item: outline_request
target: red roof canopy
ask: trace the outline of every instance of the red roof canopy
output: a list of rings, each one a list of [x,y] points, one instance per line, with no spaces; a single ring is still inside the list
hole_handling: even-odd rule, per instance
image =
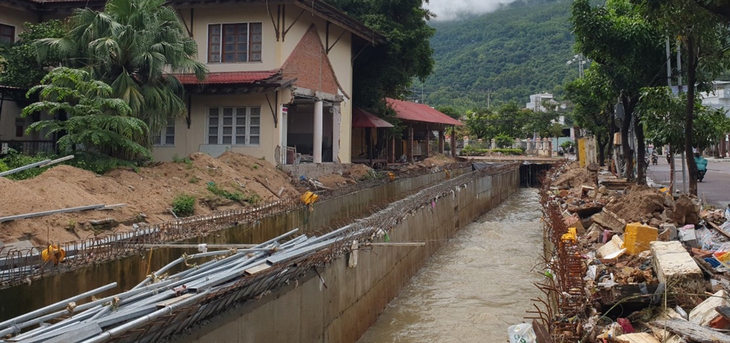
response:
[[[382,128],[393,127],[393,125],[382,119],[360,108],[354,108],[352,114],[353,120],[352,127],[373,128]]]
[[[447,115],[436,110],[427,105],[410,102],[388,98],[386,98],[386,101],[390,107],[394,109],[396,113],[396,117],[405,120],[421,122],[434,123],[450,125],[463,126],[464,124],[457,120],[452,118]]]
[[[206,84],[252,84],[257,82],[266,80],[278,74],[278,69],[273,71],[264,71],[242,72],[225,72],[211,73],[207,74],[207,78],[203,81],[199,81],[194,74],[180,74],[174,75],[183,85]]]

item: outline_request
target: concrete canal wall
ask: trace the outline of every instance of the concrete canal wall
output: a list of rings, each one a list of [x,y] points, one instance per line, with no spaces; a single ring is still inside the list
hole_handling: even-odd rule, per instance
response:
[[[348,256],[334,260],[320,271],[263,297],[259,300],[251,301],[216,317],[193,329],[187,336],[173,338],[177,342],[355,342],[375,321],[385,307],[428,259],[433,254],[459,229],[499,204],[519,188],[520,178],[519,169],[514,169],[476,179],[464,185],[449,196],[441,198],[430,206],[424,207],[408,216],[390,232],[391,242],[427,242],[423,247],[410,247],[379,246],[359,251],[357,266],[353,268],[348,267]]]
[[[328,199],[315,203],[312,210],[302,207],[297,210],[266,217],[223,230],[189,241],[191,243],[217,243],[240,244],[258,243],[268,240],[294,228],[300,228],[302,233],[312,234],[339,221],[361,214],[373,205],[382,204],[382,200],[399,198],[425,187],[443,181],[446,177],[444,171],[440,172],[400,179],[338,197]],[[182,252],[193,253],[197,250],[169,249],[155,249],[151,257],[145,252],[104,263],[94,264],[69,272],[52,275],[15,287],[0,290],[0,320],[5,320],[116,281],[120,287],[101,295],[109,295],[122,290],[127,290],[143,280],[150,271],[154,271],[181,256]],[[452,177],[471,171],[471,167],[449,171]]]

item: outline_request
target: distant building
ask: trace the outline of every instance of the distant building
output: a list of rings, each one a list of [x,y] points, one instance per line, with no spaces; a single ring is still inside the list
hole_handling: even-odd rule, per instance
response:
[[[546,101],[552,104],[557,104],[557,102],[553,100],[553,95],[549,93],[544,93],[540,94],[536,94],[530,95],[530,102],[526,103],[526,108],[532,110],[536,112],[546,112],[548,109],[542,105]]]

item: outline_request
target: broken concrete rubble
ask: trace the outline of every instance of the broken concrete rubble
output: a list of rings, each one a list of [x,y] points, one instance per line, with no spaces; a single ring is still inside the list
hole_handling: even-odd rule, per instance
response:
[[[730,328],[730,305],[727,294],[730,289],[730,258],[721,265],[715,254],[722,246],[730,257],[730,231],[730,222],[725,223],[722,210],[703,210],[698,198],[685,196],[675,199],[666,192],[644,186],[627,186],[627,182],[615,179],[605,182],[610,173],[600,172],[598,185],[575,182],[583,173],[576,164],[563,164],[556,167],[559,175],[548,173],[542,193],[545,218],[549,229],[547,237],[564,237],[571,226],[577,234],[576,240],[572,235],[550,248],[554,254],[548,265],[558,289],[554,296],[557,300],[551,335],[555,342],[660,342],[665,343],[730,342],[730,336],[713,330]],[[575,292],[575,276],[580,276],[584,297]],[[574,267],[574,256],[581,256],[581,268]],[[576,232],[578,221],[586,228],[585,232]],[[558,214],[550,214],[555,203],[559,209]],[[634,333],[622,331],[629,326]],[[712,290],[715,294],[708,297],[707,290]],[[574,275],[578,269],[582,275]],[[558,185],[550,182],[560,180]],[[563,290],[562,285],[571,285]]]
[[[652,263],[659,282],[670,286],[670,289],[676,289],[685,292],[691,292],[701,294],[705,288],[705,281],[701,270],[680,242],[676,241],[662,242],[656,241],[651,243],[651,251],[653,258]]]

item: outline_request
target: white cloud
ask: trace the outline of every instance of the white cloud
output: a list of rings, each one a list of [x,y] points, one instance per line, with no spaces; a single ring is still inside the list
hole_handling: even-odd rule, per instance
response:
[[[499,8],[500,4],[505,4],[515,1],[513,0],[430,0],[430,4],[424,4],[424,7],[428,8],[438,16],[435,20],[453,20],[464,14],[477,15],[492,12]]]

